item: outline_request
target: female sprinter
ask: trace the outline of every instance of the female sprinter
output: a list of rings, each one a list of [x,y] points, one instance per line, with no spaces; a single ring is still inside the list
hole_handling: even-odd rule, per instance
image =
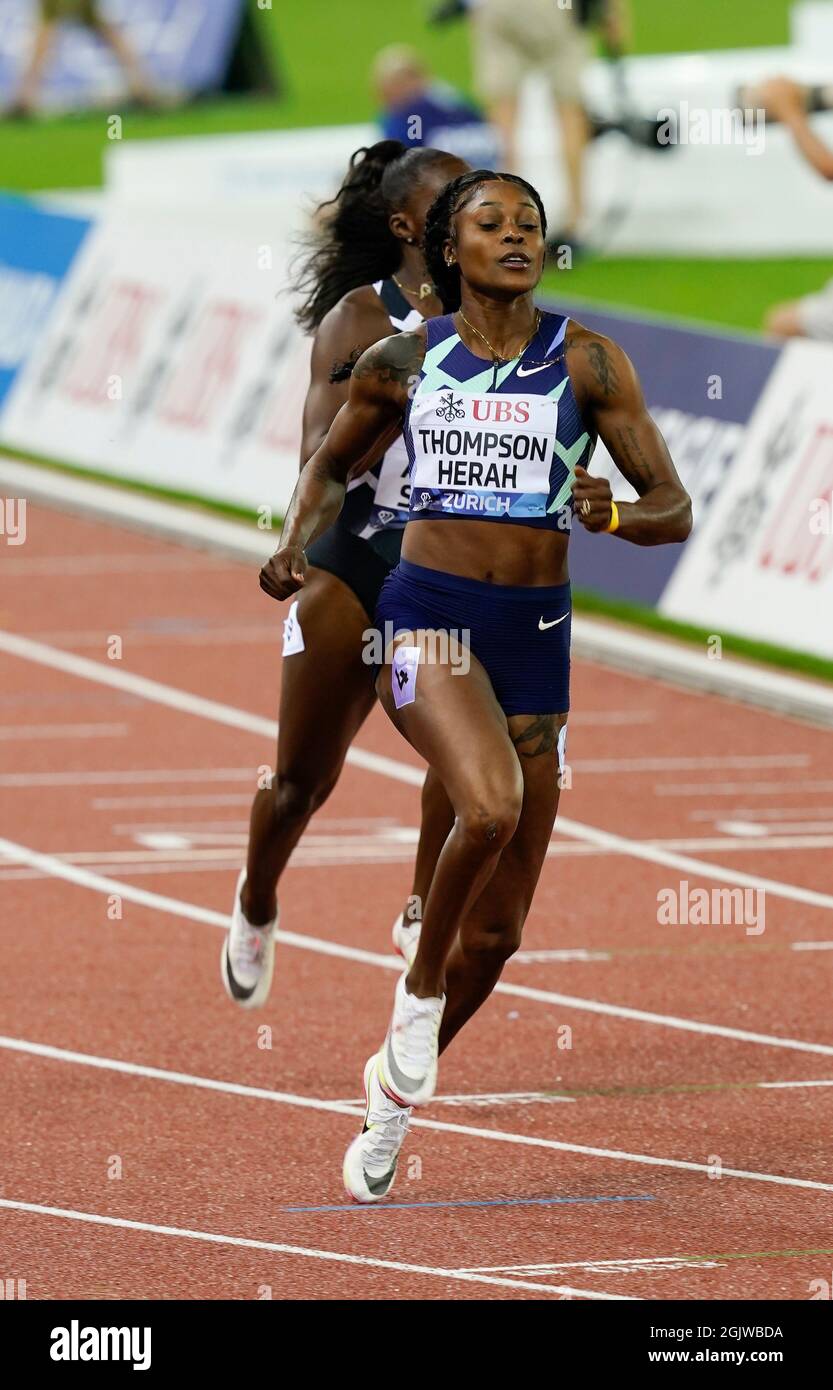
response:
[[[425,222],[426,264],[451,314],[374,345],[356,364],[347,404],[303,472],[287,516],[280,548],[261,572],[261,587],[282,599],[306,582],[305,546],[331,522],[342,506],[349,470],[390,429],[402,423],[411,462],[411,499],[400,564],[383,586],[374,622],[394,631],[376,686],[388,716],[444,783],[456,817],[438,859],[424,909],[417,955],[396,987],[392,1022],[382,1050],[365,1065],[367,1109],[364,1129],[347,1151],[343,1170],[348,1192],[359,1201],[379,1200],[391,1187],[411,1105],[427,1101],[435,1090],[438,1054],[487,998],[520,937],[549,842],[557,806],[559,767],[568,705],[570,602],[567,555],[571,513],[589,530],[644,545],[683,540],[691,528],[690,502],[645,405],[632,365],[618,345],[565,317],[537,309],[532,299],[544,262],[546,222],[539,196],[522,178],[480,170],[460,176],[439,195]],[[608,483],[585,471],[596,437],[601,437],[640,500],[615,506]],[[435,659],[451,632],[470,648],[470,667]]]
[[[243,1008],[264,1003],[271,985],[277,921],[276,885],[309,819],[335,786],[348,748],[374,703],[373,670],[362,660],[363,642],[383,581],[398,560],[408,503],[408,457],[400,439],[386,453],[374,444],[368,461],[374,466],[352,482],[339,520],[309,548],[307,581],[285,624],[277,768],[272,787],[258,791],[252,806],[247,864],[238,881],[230,930],[222,947],[221,974],[228,995]],[[426,212],[442,187],[469,167],[463,161],[435,149],[408,150],[398,141],[386,140],[354,154],[346,179],[334,200],[318,210],[323,232],[301,271],[301,289],[309,291],[298,315],[301,325],[315,334],[303,421],[302,462],[315,452],[347,397],[350,374],[357,358],[371,344],[443,311],[420,250]],[[423,796],[423,830],[418,847],[410,918],[404,913],[394,925],[394,942],[406,959],[414,953],[419,929],[419,903],[425,900],[436,859],[451,827],[452,813],[440,780],[428,779]]]

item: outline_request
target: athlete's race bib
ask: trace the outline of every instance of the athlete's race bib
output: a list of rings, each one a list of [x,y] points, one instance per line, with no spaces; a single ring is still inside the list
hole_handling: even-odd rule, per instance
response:
[[[489,393],[470,395],[449,389],[415,397],[408,423],[415,453],[411,482],[411,515],[426,512],[475,516],[544,517],[547,512],[558,415],[557,402],[544,396]]]
[[[386,452],[381,462],[370,519],[372,525],[377,529],[395,525],[404,525],[407,520],[410,500],[410,465],[404,440],[400,435]]]

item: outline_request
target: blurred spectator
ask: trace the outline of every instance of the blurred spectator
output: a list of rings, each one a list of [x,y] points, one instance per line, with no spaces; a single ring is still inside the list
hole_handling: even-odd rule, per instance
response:
[[[822,178],[833,181],[833,149],[816,135],[811,126],[809,118],[812,112],[831,108],[833,104],[833,87],[807,87],[784,77],[777,77],[746,91],[743,100],[755,109],[764,109],[767,118],[784,124],[788,129],[800,154]],[[771,307],[765,316],[764,325],[766,331],[781,338],[804,337],[833,341],[833,279],[817,293]]]
[[[524,79],[530,72],[540,72],[547,81],[560,118],[563,156],[567,185],[567,209],[562,228],[551,244],[570,242],[575,246],[584,212],[583,159],[590,132],[582,94],[581,78],[589,56],[587,25],[600,24],[608,51],[619,52],[624,47],[629,17],[626,0],[579,0],[563,6],[556,0],[467,0],[473,23],[475,81],[492,123],[501,135],[504,150],[503,167],[516,170],[518,163],[515,138],[519,92]]]
[[[381,124],[385,138],[397,139],[407,146],[428,146],[445,150],[467,161],[474,167],[494,168],[498,158],[498,143],[494,132],[477,108],[449,85],[435,80],[417,51],[407,45],[392,45],[376,54],[372,69],[373,86],[382,109]]]
[[[45,70],[57,25],[64,21],[73,21],[92,29],[109,46],[123,69],[131,98],[136,104],[149,105],[154,104],[155,94],[144,74],[131,46],[120,28],[109,22],[99,8],[98,0],[37,0],[38,8],[37,27],[33,47],[22,81],[18,97],[8,114],[15,115],[31,115],[37,108],[40,85]]]

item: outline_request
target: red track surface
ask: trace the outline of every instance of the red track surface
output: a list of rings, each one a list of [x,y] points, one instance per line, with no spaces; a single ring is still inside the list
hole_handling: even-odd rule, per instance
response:
[[[109,920],[107,890],[56,878],[61,862],[219,914],[228,910],[257,768],[273,760],[273,740],[0,651],[0,837],[54,858],[36,868],[23,856],[0,859],[4,952],[0,1021],[3,1277],[25,1278],[32,1298],[273,1298],[537,1298],[607,1294],[654,1298],[808,1298],[810,1280],[832,1277],[833,951],[794,945],[833,941],[830,908],[767,893],[765,932],[749,936],[743,926],[658,926],[659,889],[719,885],[698,873],[600,850],[557,832],[525,933],[524,951],[584,950],[590,959],[512,961],[503,980],[557,997],[496,994],[441,1062],[440,1094],[410,1136],[391,1201],[371,1209],[346,1206],[339,1169],[357,1118],[333,1104],[359,1095],[362,1063],[384,1034],[395,976],[383,963],[279,945],[274,993],[261,1013],[237,1013],[220,989],[220,926],[125,899],[122,920]],[[830,735],[788,720],[578,663],[569,746],[574,785],[561,801],[566,818],[643,842],[684,841],[677,853],[833,895],[833,761]],[[276,710],[281,612],[260,595],[249,567],[30,506],[27,545],[3,549],[0,627],[121,672],[135,673],[268,720]],[[281,889],[283,930],[387,956],[390,924],[408,890],[418,788],[352,764],[303,843]],[[377,710],[359,745],[413,767],[414,757]],[[760,1035],[754,1039],[672,1027],[675,1019]],[[765,824],[764,837],[744,839],[720,822]],[[109,637],[122,637],[122,660],[108,660]],[[159,1069],[180,1078],[130,1074],[129,1066]],[[817,1079],[829,1086],[761,1087]],[[522,1092],[533,1099],[464,1099]],[[663,1016],[658,1022],[626,1016],[629,1009]],[[451,1277],[475,1269],[490,1283]],[[780,1047],[766,1038],[794,1039],[807,1047]]]

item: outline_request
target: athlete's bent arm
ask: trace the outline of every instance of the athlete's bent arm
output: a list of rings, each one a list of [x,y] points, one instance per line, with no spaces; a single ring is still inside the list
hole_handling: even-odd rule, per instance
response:
[[[310,367],[310,382],[304,405],[299,469],[305,465],[324,441],[339,410],[348,401],[351,376],[357,362],[367,348],[390,335],[391,323],[375,292],[367,286],[351,292],[326,314],[315,333],[312,347]]]
[[[370,347],[360,358],[352,374],[348,401],[339,411],[325,439],[302,469],[284,522],[278,550],[260,572],[260,587],[273,598],[284,599],[303,585],[306,571],[305,545],[334,523],[343,505],[347,482],[352,471],[362,468],[369,453],[383,450],[401,429],[408,388],[423,349],[419,334],[396,334]]]
[[[675,469],[663,437],[648,412],[636,371],[624,351],[610,340],[582,329],[566,341],[571,373],[584,414],[607,447],[617,467],[639,495],[638,502],[617,504],[619,522],[616,535],[641,546],[684,541],[690,533],[692,522],[690,498]],[[607,531],[612,519],[612,494],[608,480],[592,476],[578,467],[573,492],[577,519],[591,532]]]

